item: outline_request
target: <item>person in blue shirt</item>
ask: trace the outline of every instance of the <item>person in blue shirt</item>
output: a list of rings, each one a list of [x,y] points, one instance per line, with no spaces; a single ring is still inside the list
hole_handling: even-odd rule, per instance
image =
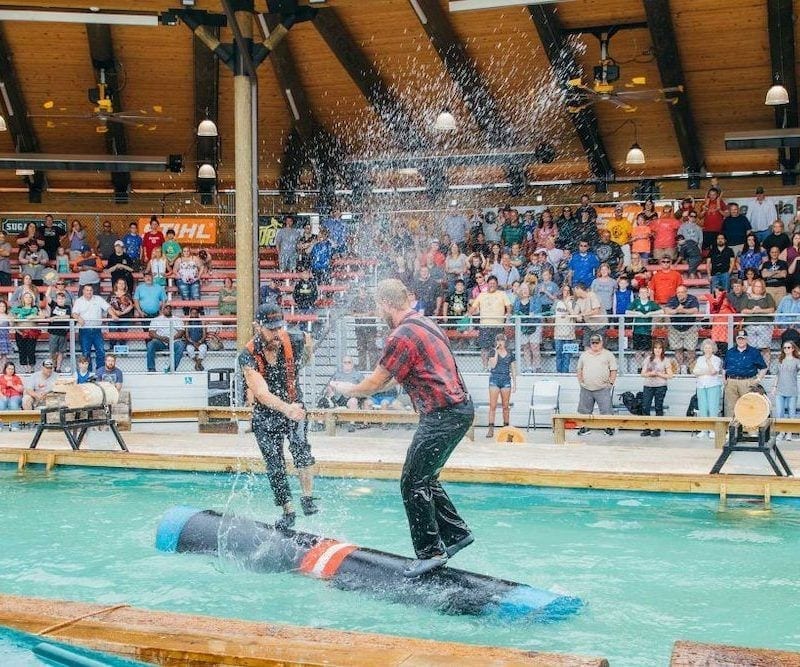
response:
[[[323,228],[327,231],[332,250],[333,255],[337,256],[345,254],[346,250],[347,234],[347,230],[345,222],[341,219],[339,213],[335,212],[323,222]]]
[[[586,240],[581,240],[578,245],[578,251],[572,255],[569,261],[568,266],[570,277],[570,283],[573,285],[580,283],[591,285],[600,264],[599,260],[596,255],[589,250],[589,242]]]
[[[310,264],[313,275],[318,285],[328,284],[330,282],[331,262],[333,254],[333,248],[326,230],[320,230],[319,238],[312,248],[310,255]]]
[[[142,318],[153,318],[160,314],[161,304],[167,301],[167,295],[163,286],[154,283],[152,273],[146,272],[144,275],[144,283],[139,284],[136,289],[133,296],[136,309]]]
[[[796,343],[800,342],[800,285],[796,285],[792,287],[791,292],[782,298],[776,311],[775,324],[780,327],[786,327],[781,337],[781,344],[789,340]]]
[[[84,356],[80,356],[78,359],[78,368],[76,371],[76,383],[81,384],[88,383],[95,377],[93,372],[90,369],[90,360]]]
[[[735,404],[743,395],[750,392],[753,385],[758,383],[766,375],[767,367],[760,350],[748,344],[748,336],[746,330],[740,330],[736,336],[736,345],[727,351],[724,360],[726,379],[724,393],[724,415],[732,418]]]
[[[122,237],[125,253],[134,263],[134,268],[138,270],[142,267],[140,262],[143,240],[139,234],[137,224],[134,222],[129,225],[129,233]]]
[[[617,288],[613,295],[613,314],[618,315],[624,315],[632,303],[633,299],[633,292],[630,288],[630,284],[627,276],[620,276],[617,281]]]

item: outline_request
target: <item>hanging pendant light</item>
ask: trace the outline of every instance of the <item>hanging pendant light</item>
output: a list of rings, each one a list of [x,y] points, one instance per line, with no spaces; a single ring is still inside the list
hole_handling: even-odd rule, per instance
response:
[[[626,164],[631,165],[641,165],[645,164],[645,156],[641,148],[637,142],[634,142],[627,153],[626,158]]]
[[[198,126],[197,131],[197,137],[218,137],[218,129],[215,123],[211,120],[207,118],[201,121]]]
[[[205,163],[200,166],[198,170],[197,176],[201,179],[216,179],[216,170],[211,164]]]
[[[438,132],[454,132],[457,128],[457,124],[454,116],[449,110],[445,109],[437,117],[434,124],[434,129]]]
[[[764,104],[768,106],[774,106],[787,105],[789,102],[789,97],[787,89],[783,85],[776,83],[767,91]]]

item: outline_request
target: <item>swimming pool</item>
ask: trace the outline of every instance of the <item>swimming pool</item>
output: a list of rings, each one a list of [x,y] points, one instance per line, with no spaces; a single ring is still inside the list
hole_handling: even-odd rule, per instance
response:
[[[203,556],[158,553],[154,547],[155,530],[164,511],[178,503],[213,508],[269,520],[276,514],[265,477],[99,469],[59,468],[48,476],[41,467],[30,467],[20,474],[10,467],[0,467],[0,514],[5,533],[0,558],[0,592],[81,600],[107,604],[121,603],[182,612],[414,636],[426,638],[605,656],[614,664],[637,665],[666,664],[673,641],[683,639],[800,650],[797,560],[800,543],[800,502],[777,500],[770,513],[745,503],[732,503],[729,511],[718,513],[718,500],[711,497],[550,489],[494,485],[449,484],[451,495],[474,530],[478,541],[453,560],[453,566],[576,594],[588,604],[579,614],[555,624],[503,624],[476,617],[448,616],[328,587],[324,582],[286,574],[256,574],[229,562]],[[298,522],[298,528],[405,555],[411,550],[396,482],[326,478],[317,485],[323,513]]]

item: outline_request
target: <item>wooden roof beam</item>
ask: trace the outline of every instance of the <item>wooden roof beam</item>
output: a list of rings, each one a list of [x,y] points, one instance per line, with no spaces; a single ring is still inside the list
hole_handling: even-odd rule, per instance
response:
[[[286,39],[270,39],[271,49],[269,57],[293,124],[292,132],[288,138],[282,163],[280,181],[284,190],[295,189],[300,169],[311,160],[314,164],[319,182],[335,180],[335,172],[342,159],[344,150],[340,143],[326,131],[315,116],[312,106],[303,87]],[[264,15],[266,27],[271,36],[275,31],[285,29],[278,15],[271,14]]]
[[[5,113],[6,123],[18,153],[39,153],[39,148],[38,140],[29,116],[27,107],[13,60],[13,56],[5,36],[4,28],[0,22],[0,82],[5,94],[0,96]],[[41,202],[41,196],[47,185],[45,174],[42,170],[35,170],[33,176],[25,178],[29,192],[29,201],[36,203]]]
[[[786,89],[789,97],[789,104],[775,107],[775,127],[781,129],[798,127],[798,106],[797,83],[795,72],[795,50],[793,4],[792,0],[767,0],[767,7],[770,54],[773,82],[782,84]],[[778,150],[779,163],[783,171],[782,179],[784,185],[796,185],[800,158],[800,149],[795,148],[782,148]]]
[[[668,105],[674,130],[676,135],[685,171],[691,175],[699,174],[704,170],[705,164],[702,147],[686,89],[686,82],[679,53],[677,47],[677,37],[672,20],[670,5],[670,0],[644,0],[644,5],[655,56],[663,87],[683,87],[683,92],[678,95],[676,103]]]
[[[550,63],[560,81],[564,84],[571,79],[580,77],[583,72],[565,38],[565,34],[554,8],[549,5],[529,5],[528,9]],[[614,170],[604,145],[595,113],[589,106],[574,114],[570,114],[579,139],[587,156],[590,170],[595,178],[602,181],[614,181]]]
[[[415,0],[422,13],[416,12],[421,24],[452,79],[460,89],[465,103],[471,114],[492,145],[499,146],[509,145],[514,142],[512,128],[506,120],[502,118],[496,100],[481,76],[474,61],[469,55],[463,42],[457,35],[439,0]]]
[[[353,81],[381,118],[399,145],[408,150],[416,150],[422,147],[423,142],[412,118],[388,86],[332,8],[320,8],[312,22],[320,35]]]
[[[123,108],[119,91],[118,75],[111,31],[111,27],[107,24],[86,24],[86,29],[91,60],[95,72],[96,82],[100,84],[102,71],[105,78],[106,91],[112,103],[114,111],[119,111]],[[108,130],[105,134],[106,150],[109,155],[126,155],[128,151],[128,144],[126,131],[123,123],[109,122],[106,126]],[[114,189],[116,203],[127,203],[131,185],[130,172],[111,172],[111,179]]]

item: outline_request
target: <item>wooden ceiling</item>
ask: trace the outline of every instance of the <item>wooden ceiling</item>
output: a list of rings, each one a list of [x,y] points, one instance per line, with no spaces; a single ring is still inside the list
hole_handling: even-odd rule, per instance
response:
[[[723,143],[724,132],[775,127],[774,111],[762,103],[772,81],[766,3],[762,0],[672,0],[670,6],[691,107],[708,171],[721,172],[776,168],[775,150],[726,152]],[[531,150],[543,140],[554,146],[557,156],[552,164],[529,164],[528,177],[542,179],[589,177],[587,161],[528,9],[516,7],[449,14],[446,0],[438,0],[483,81],[496,99],[500,117],[513,124],[523,138],[514,149]],[[418,127],[426,152],[485,152],[487,144],[408,0],[328,0],[327,5],[338,17]],[[121,102],[128,111],[150,110],[159,105],[170,119],[155,128],[127,128],[128,153],[140,155],[184,154],[190,167],[182,174],[133,173],[132,189],[194,189],[194,126],[193,35],[185,25],[150,27],[111,26],[111,32],[122,85]],[[380,119],[311,22],[293,26],[285,41],[316,120],[354,155],[371,157],[400,152]],[[13,21],[2,26],[29,114],[42,114],[47,100],[74,113],[92,110],[85,94],[95,83],[85,25]],[[605,102],[592,106],[610,160],[618,176],[678,173],[684,169],[669,109],[665,103],[644,102],[631,115]],[[274,188],[293,121],[272,68],[267,62],[259,68],[260,184]],[[576,0],[555,5],[559,21],[566,30],[646,21],[644,0]],[[107,146],[91,121],[48,123],[46,118],[30,119],[42,152],[104,154]],[[622,69],[620,84],[634,76],[646,76],[649,87],[662,85],[648,28],[620,30],[611,40],[611,53]],[[232,73],[220,65],[219,126],[221,137],[220,186],[232,185],[234,156]],[[109,188],[109,174],[47,172],[51,188]],[[26,0],[25,7],[131,10],[131,0]],[[599,41],[589,33],[570,38],[587,83],[599,58]],[[627,119],[635,120],[648,163],[635,171],[623,164],[634,135],[631,124],[618,128]],[[451,109],[461,125],[457,135],[443,138],[430,130],[435,115],[445,106]],[[452,182],[501,178],[502,169],[453,169]],[[179,7],[180,0],[136,0],[135,11],[154,12]],[[0,188],[21,184],[13,171],[0,171]],[[197,0],[195,7],[221,13],[220,0]],[[14,152],[14,142],[8,132],[0,134],[0,152]],[[256,10],[265,10],[265,0],[256,0]],[[21,4],[0,0],[0,7]],[[224,28],[223,41],[232,39]]]

